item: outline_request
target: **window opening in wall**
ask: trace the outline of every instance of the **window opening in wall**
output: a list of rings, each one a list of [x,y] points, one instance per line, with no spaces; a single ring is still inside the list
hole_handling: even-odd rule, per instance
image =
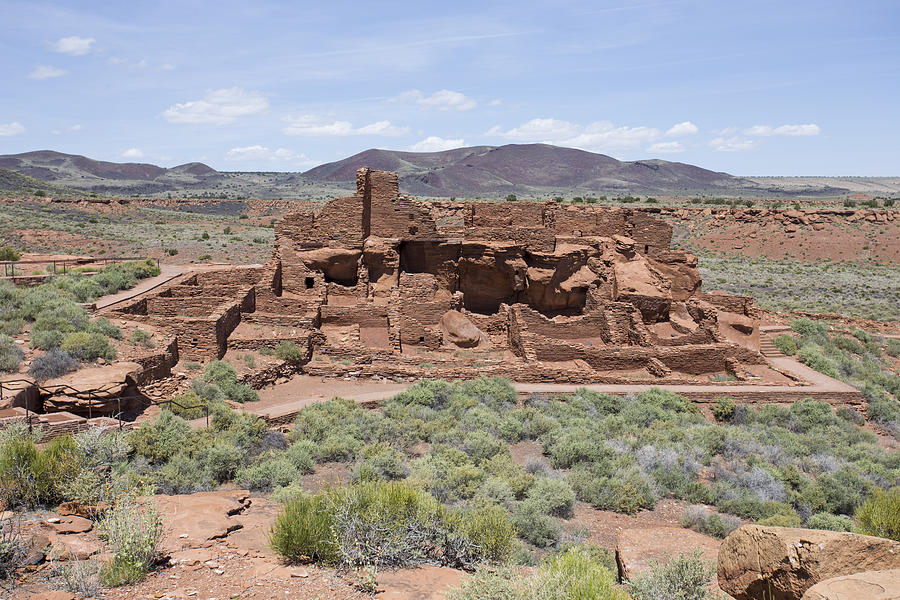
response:
[[[409,213],[408,216],[409,220],[414,220],[415,218],[415,214],[413,213]]]
[[[645,252],[643,253],[648,254],[649,252],[649,245],[645,245]]]
[[[315,282],[313,277],[306,277],[305,280],[305,288],[308,289],[312,289],[314,286]]]
[[[425,339],[424,336],[420,336],[419,338],[419,342],[422,343],[424,343]]]

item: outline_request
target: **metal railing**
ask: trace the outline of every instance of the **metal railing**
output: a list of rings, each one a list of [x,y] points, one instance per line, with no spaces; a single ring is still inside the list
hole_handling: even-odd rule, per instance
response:
[[[41,273],[42,276],[47,275],[66,274],[73,266],[102,263],[104,268],[110,263],[115,263],[145,260],[150,257],[108,257],[86,258],[58,259],[30,260],[10,261],[0,261],[0,264],[3,268],[4,277],[28,277],[32,275],[21,273],[16,273],[17,268],[21,265],[46,265],[52,269],[45,273]],[[159,258],[155,258],[158,269],[160,265]]]

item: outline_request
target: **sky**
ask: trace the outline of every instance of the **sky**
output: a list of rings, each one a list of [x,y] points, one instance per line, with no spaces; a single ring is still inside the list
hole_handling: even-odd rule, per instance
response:
[[[301,171],[372,148],[433,152],[463,146],[542,142],[599,152],[623,160],[660,158],[739,175],[900,176],[900,0],[671,0],[383,2],[162,1],[126,2],[14,2],[0,0],[0,154],[49,149],[117,162],[147,162],[169,167],[198,160],[220,170]]]

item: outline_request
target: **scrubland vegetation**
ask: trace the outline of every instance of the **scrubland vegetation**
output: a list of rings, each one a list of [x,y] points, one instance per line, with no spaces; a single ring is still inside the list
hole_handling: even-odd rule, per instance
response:
[[[0,283],[0,371],[12,372],[18,369],[24,354],[12,338],[21,334],[29,324],[30,347],[47,351],[32,361],[29,375],[40,381],[59,376],[77,368],[77,361],[111,360],[116,357],[115,349],[109,339],[121,339],[122,332],[106,318],[90,319],[89,314],[79,303],[90,302],[101,296],[132,287],[138,280],[160,274],[155,262],[150,259],[109,265],[90,276],[80,271],[54,277],[47,283],[31,288],[21,288],[5,282]]]
[[[776,338],[775,343],[784,354],[795,355],[797,359],[815,370],[848,383],[860,389],[866,402],[866,417],[883,428],[900,441],[900,378],[890,370],[888,360],[900,356],[900,341],[854,328],[846,332],[830,332],[826,324],[806,318],[792,321],[792,329],[797,337],[785,334]]]
[[[867,531],[896,536],[892,524],[900,517],[896,487],[900,482],[900,456],[879,446],[875,435],[860,428],[861,415],[808,400],[786,407],[771,405],[759,408],[724,402],[718,411],[721,423],[706,422],[693,402],[659,388],[625,398],[582,390],[565,397],[531,396],[520,404],[512,387],[502,379],[450,383],[427,379],[385,402],[381,410],[372,411],[340,398],[303,408],[289,435],[269,430],[260,418],[232,410],[220,400],[210,400],[210,429],[196,429],[170,409],[128,434],[89,432],[56,438],[40,449],[22,428],[8,428],[0,441],[0,499],[13,508],[47,506],[69,499],[88,504],[106,500],[133,511],[132,497],[150,492],[189,493],[232,482],[284,502],[284,511],[272,527],[271,544],[287,559],[362,568],[426,563],[471,567],[483,562],[534,564],[537,549],[548,552],[534,575],[510,582],[498,571],[484,570],[453,597],[478,598],[482,590],[501,590],[504,598],[536,598],[534,590],[557,588],[564,597],[581,597],[583,588],[601,598],[620,598],[602,561],[585,558],[594,550],[567,523],[577,499],[603,509],[629,513],[652,507],[660,498],[680,498],[700,506],[685,511],[684,525],[721,538],[743,520],[772,524]],[[99,575],[107,586],[138,579],[153,565],[157,524],[153,515],[111,514],[108,527],[131,525],[117,544],[113,561]],[[695,557],[680,557],[629,585],[633,598],[647,598],[680,577],[680,586],[696,585],[707,568]],[[350,484],[312,494],[303,490],[303,476],[333,461],[347,463]],[[209,397],[242,395],[226,363],[211,363],[194,386]],[[521,441],[539,444],[543,455],[520,464],[512,456]]]
[[[842,315],[889,321],[900,319],[900,279],[895,265],[883,265],[870,262],[835,262],[806,263],[797,261],[710,255],[700,254],[699,269],[704,282],[704,289],[720,289],[733,294],[753,296],[757,304],[766,309],[778,312],[798,310]]]

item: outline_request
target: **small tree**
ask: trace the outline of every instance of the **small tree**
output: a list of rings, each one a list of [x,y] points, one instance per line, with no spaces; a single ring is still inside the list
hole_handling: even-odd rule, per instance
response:
[[[505,198],[506,201],[508,201],[512,202],[517,201],[517,196],[514,194],[508,194]]]

